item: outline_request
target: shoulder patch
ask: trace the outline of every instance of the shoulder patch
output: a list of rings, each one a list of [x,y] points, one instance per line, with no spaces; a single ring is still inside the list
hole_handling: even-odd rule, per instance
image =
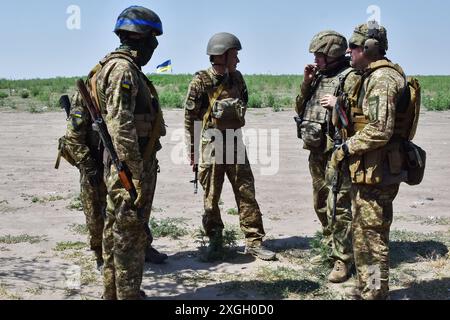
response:
[[[71,124],[73,128],[75,131],[79,131],[83,123],[83,118],[82,113],[77,111],[72,114],[71,115]]]
[[[128,90],[132,89],[131,88],[131,83],[128,81],[123,81],[122,84],[122,88]]]

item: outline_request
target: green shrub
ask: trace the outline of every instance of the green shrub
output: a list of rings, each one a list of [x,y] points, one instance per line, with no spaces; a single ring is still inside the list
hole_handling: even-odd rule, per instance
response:
[[[25,99],[29,98],[29,94],[30,95],[28,90],[22,90],[20,94],[21,98]]]
[[[0,99],[3,99],[8,97],[8,94],[4,92],[0,92]]]

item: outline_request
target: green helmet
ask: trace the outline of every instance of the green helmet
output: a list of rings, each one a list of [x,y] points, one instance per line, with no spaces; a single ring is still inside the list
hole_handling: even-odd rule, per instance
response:
[[[114,31],[117,35],[121,31],[125,31],[132,32],[145,35],[152,34],[156,36],[159,36],[163,34],[162,22],[157,14],[151,10],[144,7],[138,6],[131,6],[126,9],[119,15]]]
[[[337,58],[345,55],[347,48],[347,41],[345,37],[339,33],[331,30],[327,30],[318,33],[312,38],[309,50],[312,53],[321,53],[325,55],[330,57]]]
[[[237,37],[230,33],[222,32],[223,33],[218,33],[212,36],[208,43],[207,50],[207,55],[214,56],[221,55],[225,53],[230,49],[237,49],[238,51],[242,49],[241,43]]]
[[[366,42],[370,39],[377,40],[379,44],[378,47],[386,52],[388,50],[388,46],[387,31],[384,27],[379,25],[376,21],[369,21],[368,23],[362,24],[357,26],[354,31],[352,36],[349,41],[349,43],[358,46],[366,46]]]

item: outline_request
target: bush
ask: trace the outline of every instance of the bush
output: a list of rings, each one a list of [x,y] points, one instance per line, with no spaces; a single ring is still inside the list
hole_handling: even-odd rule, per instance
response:
[[[29,94],[30,95],[28,90],[22,90],[20,94],[20,96],[24,99],[25,99],[29,98]]]
[[[3,92],[0,92],[0,99],[3,99],[8,97],[8,94]]]
[[[181,93],[166,91],[164,91],[160,93],[159,97],[160,103],[162,108],[177,108],[182,109],[183,107],[184,101],[184,97]]]

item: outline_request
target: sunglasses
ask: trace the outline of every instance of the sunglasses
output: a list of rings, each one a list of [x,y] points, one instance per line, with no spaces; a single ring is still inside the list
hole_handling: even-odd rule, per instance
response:
[[[349,46],[350,49],[358,49],[356,48],[361,47],[353,43],[350,43]]]

